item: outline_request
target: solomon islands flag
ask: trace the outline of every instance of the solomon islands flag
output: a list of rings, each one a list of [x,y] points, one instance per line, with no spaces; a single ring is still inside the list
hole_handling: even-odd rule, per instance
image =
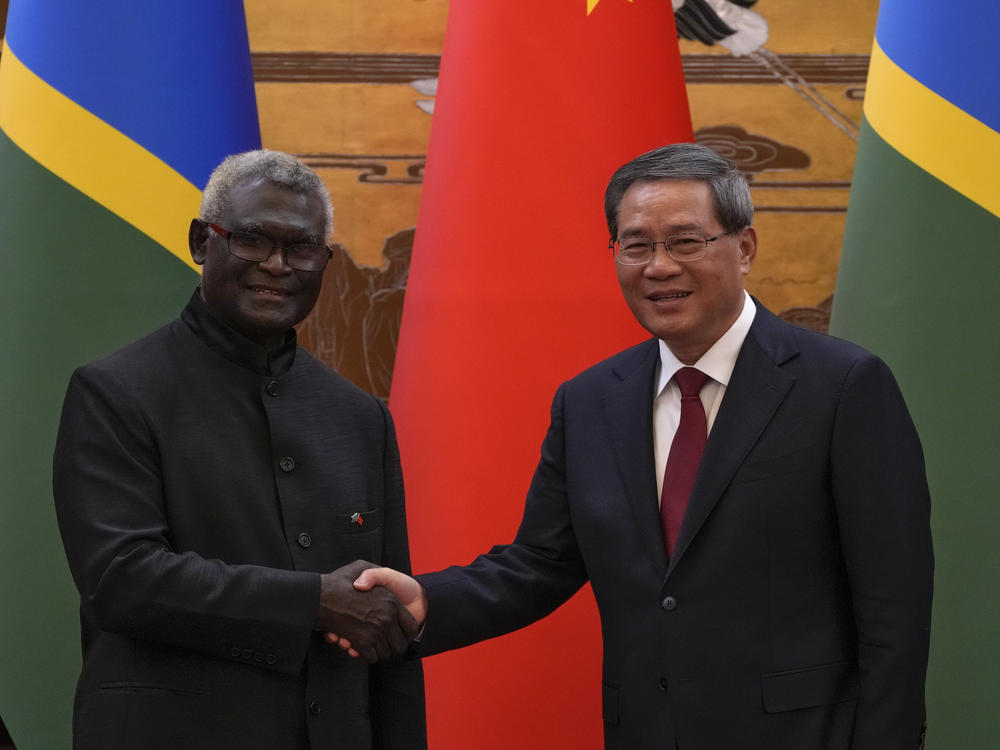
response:
[[[167,322],[179,312],[199,279],[187,250],[187,226],[199,209],[201,191],[212,169],[228,154],[261,146],[244,10],[240,0],[101,0],[11,0],[0,66],[0,440],[0,529],[0,713],[19,749],[58,750],[69,747],[71,702],[81,657],[76,599],[58,535],[51,499],[51,456],[62,398],[72,368]]]
[[[1000,555],[996,551],[1000,522],[1000,464],[995,451],[1000,439],[1000,229],[1000,60],[994,47],[1000,23],[1000,3],[995,0],[883,0],[879,13],[830,331],[862,344],[887,359],[896,374],[921,435],[927,461],[937,565],[928,688],[928,748],[993,748],[1000,733],[1000,675],[990,665],[1000,660]]]

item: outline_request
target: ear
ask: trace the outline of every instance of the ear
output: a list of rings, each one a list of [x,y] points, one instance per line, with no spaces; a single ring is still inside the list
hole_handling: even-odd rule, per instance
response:
[[[199,218],[195,218],[191,222],[189,229],[189,248],[193,261],[198,265],[203,265],[206,259],[208,236],[210,231],[208,225]]]
[[[752,226],[742,228],[738,237],[741,269],[744,275],[749,273],[756,256],[757,248],[757,238],[755,228]]]

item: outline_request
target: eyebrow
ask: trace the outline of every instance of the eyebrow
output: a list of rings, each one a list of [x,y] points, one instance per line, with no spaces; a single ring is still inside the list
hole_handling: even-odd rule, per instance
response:
[[[693,232],[705,232],[704,227],[698,223],[684,223],[671,226],[669,230],[670,235]],[[635,237],[646,237],[647,233],[645,230],[636,228],[629,228],[619,234],[622,238]]]
[[[266,232],[261,224],[257,223],[250,223],[242,226],[238,231],[245,233],[255,233],[263,235],[272,240],[274,239],[270,234]],[[300,243],[307,244],[325,244],[317,236],[307,235],[304,238],[293,240],[292,244],[296,244]]]

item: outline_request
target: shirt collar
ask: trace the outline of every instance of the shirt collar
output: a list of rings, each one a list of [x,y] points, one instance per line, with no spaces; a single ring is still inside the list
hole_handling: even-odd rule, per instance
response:
[[[213,314],[204,301],[199,287],[195,291],[180,317],[194,333],[208,346],[227,359],[262,376],[280,376],[287,372],[292,366],[297,348],[297,338],[295,330],[291,329],[287,332],[283,341],[275,350],[269,353],[264,347],[226,324]]]
[[[748,293],[744,290],[744,302],[740,315],[727,331],[711,346],[693,366],[705,373],[713,380],[727,387],[741,348],[756,314],[756,306]],[[659,341],[660,365],[654,397],[659,396],[678,370],[685,366],[673,353],[662,339]]]

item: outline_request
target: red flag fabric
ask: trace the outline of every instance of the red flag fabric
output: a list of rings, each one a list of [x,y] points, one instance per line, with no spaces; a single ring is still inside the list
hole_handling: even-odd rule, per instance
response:
[[[551,399],[558,384],[582,369],[647,336],[628,311],[619,291],[603,213],[603,191],[613,170],[633,156],[666,143],[691,140],[692,134],[670,0],[561,0],[520,4],[506,0],[452,0],[390,402],[397,425],[406,482],[413,568],[419,573],[468,562],[494,544],[513,539],[547,423]],[[601,748],[600,628],[589,588],[547,619],[518,633],[426,660],[430,745],[436,750]]]

